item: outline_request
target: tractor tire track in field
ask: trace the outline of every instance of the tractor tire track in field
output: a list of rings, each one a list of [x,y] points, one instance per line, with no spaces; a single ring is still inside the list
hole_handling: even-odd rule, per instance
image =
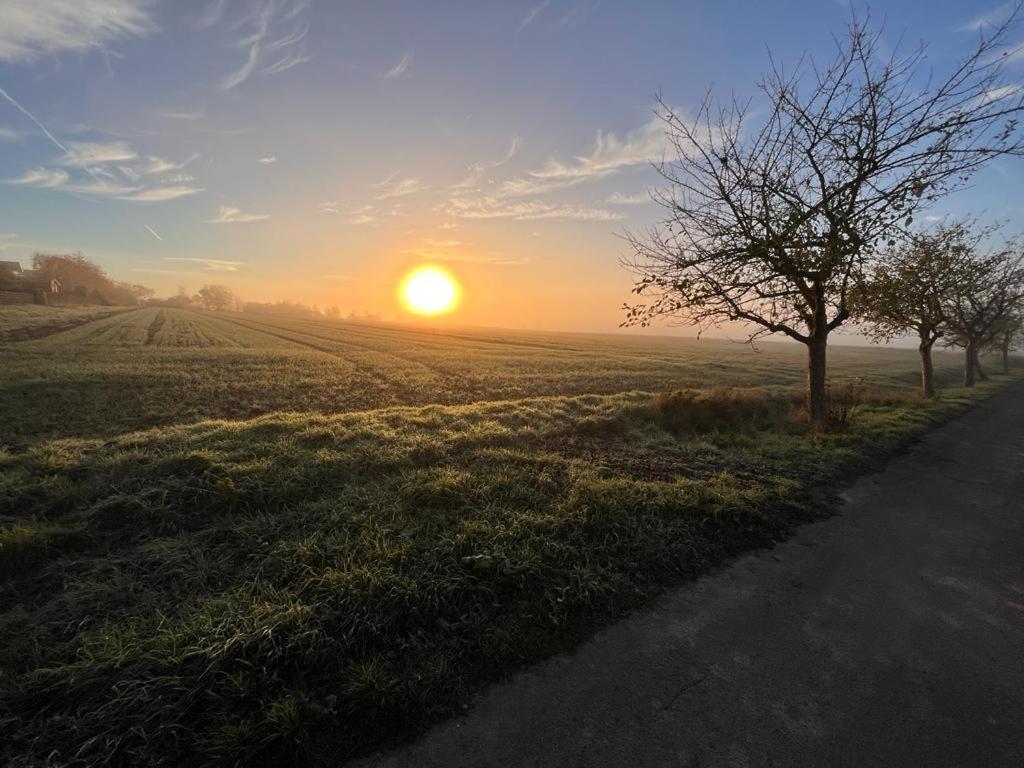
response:
[[[312,333],[307,330],[289,329],[290,333],[308,337],[319,341],[328,342],[336,347],[348,347],[380,355],[385,355],[404,362],[416,367],[421,367],[432,373],[438,372],[421,361],[367,344],[355,342],[348,338],[340,338],[336,336],[326,336]],[[267,325],[257,320],[239,320],[224,318],[230,322],[287,340],[292,340],[287,337],[265,330]],[[295,339],[295,343],[300,343],[340,357],[344,355],[337,354],[332,349],[315,345]]]
[[[166,320],[165,314],[163,310],[160,310],[156,315],[150,324],[147,330],[146,345],[152,345],[157,335],[163,326]]]
[[[357,386],[369,386],[378,394],[386,393],[392,398],[394,404],[414,402],[421,399],[422,388],[409,385],[404,377],[396,376],[397,370],[388,371],[387,367],[354,358],[346,353],[345,347],[363,353],[393,358],[413,367],[421,369],[437,381],[432,383],[432,389],[456,384],[456,378],[445,375],[423,363],[382,350],[340,339],[325,337],[299,330],[275,331],[268,330],[266,325],[257,321],[238,320],[221,316],[223,320],[248,330],[252,330],[335,357],[353,365],[353,373],[363,379]]]
[[[478,338],[453,333],[403,329],[401,332],[356,325],[342,328],[350,335],[343,337],[322,335],[305,330],[291,329],[292,333],[330,343],[334,348],[315,347],[360,366],[366,366],[379,372],[379,376],[403,397],[403,403],[417,400],[422,388],[410,388],[386,366],[382,367],[346,356],[337,349],[347,347],[359,350],[365,354],[397,360],[428,375],[435,394],[429,401],[443,403],[467,402],[465,398],[447,401],[436,396],[438,392],[453,391],[464,392],[475,387],[475,395],[480,399],[493,399],[493,393],[484,381],[475,381],[464,367],[448,367],[436,361],[427,362],[410,355],[403,355],[382,346],[373,346],[374,342],[394,343],[407,334],[415,337],[414,344],[427,355],[447,348],[450,341],[461,342],[468,341],[480,349],[489,349],[497,345],[510,349],[533,349],[554,354],[555,349],[537,344],[501,341],[487,336]],[[594,353],[572,347],[565,347],[566,355],[592,360],[597,358]],[[328,332],[342,330],[314,321],[306,321],[314,330]],[[260,332],[273,333],[262,330],[267,325],[257,320],[246,321],[260,327]],[[358,333],[368,338],[362,342],[353,340],[351,333]],[[295,343],[305,343],[295,339]]]
[[[73,318],[68,318],[59,323],[45,324],[12,329],[5,331],[0,331],[0,342],[15,342],[30,341],[55,335],[69,331],[79,327],[110,318],[117,315],[123,315],[138,311],[137,309],[118,309],[105,313]]]

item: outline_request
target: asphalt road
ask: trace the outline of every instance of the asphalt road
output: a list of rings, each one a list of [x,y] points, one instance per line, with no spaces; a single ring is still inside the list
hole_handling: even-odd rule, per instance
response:
[[[1024,386],[1018,384],[936,431],[880,473],[862,479],[847,491],[847,504],[839,516],[803,528],[784,545],[740,559],[730,567],[666,595],[651,608],[597,634],[570,656],[556,657],[488,690],[467,714],[442,725],[411,746],[358,763],[383,768],[519,767],[806,766],[1024,766]]]

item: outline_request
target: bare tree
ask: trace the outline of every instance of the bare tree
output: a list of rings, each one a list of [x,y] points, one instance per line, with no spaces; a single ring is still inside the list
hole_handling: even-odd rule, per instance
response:
[[[1024,309],[1018,308],[1002,325],[997,333],[996,340],[1002,361],[1002,371],[1004,375],[1010,374],[1010,352],[1015,349],[1018,342],[1020,332],[1024,326]]]
[[[932,357],[933,346],[946,332],[947,308],[958,287],[970,278],[973,271],[972,250],[978,238],[971,233],[970,222],[957,222],[937,227],[934,231],[917,234],[903,241],[876,264],[866,281],[857,288],[852,300],[854,319],[866,324],[865,332],[874,342],[887,341],[910,334],[917,335],[921,363],[921,388],[924,398],[935,397],[934,371]]]
[[[945,311],[948,333],[945,340],[948,345],[962,347],[965,352],[964,386],[973,387],[977,378],[987,379],[979,359],[979,351],[992,345],[1016,314],[1024,297],[1024,257],[1017,243],[1008,243],[1004,246],[983,251],[980,240],[972,246],[973,259],[969,272],[950,294]]]
[[[623,263],[637,276],[634,292],[650,301],[626,307],[625,325],[646,325],[663,315],[702,327],[737,321],[752,327],[750,338],[781,332],[808,348],[808,411],[814,425],[828,422],[826,350],[829,334],[850,318],[850,288],[872,261],[872,254],[910,223],[918,210],[967,182],[973,172],[997,155],[1024,154],[1016,118],[1024,108],[1024,97],[1004,84],[1000,53],[1016,14],[985,36],[945,79],[933,80],[925,70],[925,49],[883,57],[878,34],[854,18],[845,37],[836,40],[836,57],[824,68],[802,62],[791,76],[774,62],[760,87],[768,101],[767,117],[755,124],[749,102],[714,103],[709,93],[692,120],[658,100],[674,156],[657,167],[667,186],[653,196],[666,212],[663,221],[641,234],[626,232],[634,254]]]

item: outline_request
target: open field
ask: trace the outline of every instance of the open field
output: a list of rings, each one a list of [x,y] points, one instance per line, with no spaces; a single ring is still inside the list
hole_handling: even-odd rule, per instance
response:
[[[835,348],[836,373],[864,376],[872,386],[848,428],[822,435],[809,434],[799,419],[802,349],[766,343],[760,353],[722,342],[466,330],[442,331],[147,309],[101,319],[46,338],[0,346],[6,369],[0,397],[0,526],[0,762],[13,765],[265,764],[330,765],[389,739],[401,738],[456,710],[479,688],[507,671],[565,648],[673,582],[706,571],[738,552],[776,542],[799,522],[830,513],[841,482],[880,461],[919,432],[999,387],[1005,376],[972,392],[950,388],[938,404],[915,398],[916,353],[902,349]],[[940,356],[940,381],[958,379],[958,357]]]
[[[455,404],[528,397],[735,386],[797,387],[805,377],[803,349],[792,343],[764,343],[756,353],[747,345],[715,340],[453,329],[438,330],[153,308],[120,314],[27,343],[0,345],[5,370],[0,393],[0,442],[21,443],[43,436],[111,436],[130,430],[215,418],[246,418],[283,410],[335,413],[402,405]],[[917,385],[918,358],[914,350],[834,346],[830,354],[835,378],[864,377],[870,384],[908,391]],[[936,354],[937,374],[942,385],[959,381],[960,355]]]

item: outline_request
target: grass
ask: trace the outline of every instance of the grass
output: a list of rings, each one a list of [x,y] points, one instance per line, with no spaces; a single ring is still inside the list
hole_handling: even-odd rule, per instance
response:
[[[0,451],[0,732],[0,763],[18,765],[328,765],[413,733],[461,708],[483,685],[524,664],[563,650],[670,584],[709,570],[735,554],[780,540],[796,525],[831,512],[840,484],[1002,384],[944,392],[941,402],[927,403],[912,396],[903,353],[851,350],[871,379],[845,430],[813,435],[802,426],[788,348],[742,358],[738,347],[679,344],[543,334],[433,333],[405,329],[263,321],[145,311],[97,321],[68,332],[15,346],[14,369],[43,377],[42,349],[51,351],[51,375],[74,379],[84,369],[108,372],[114,383],[166,369],[173,379],[156,391],[192,398],[175,364],[204,360],[201,383],[218,410],[228,398],[216,388],[271,359],[285,360],[322,395],[292,389],[292,410],[237,420],[203,419],[199,408],[183,423],[131,431],[148,407],[155,422],[167,418],[147,394],[101,424],[69,414],[73,398],[54,401],[61,421]],[[484,392],[514,391],[514,398],[488,400],[475,390],[446,392],[471,402],[352,410],[365,393],[358,360],[371,364],[387,397],[426,398],[459,370],[474,370]],[[735,385],[579,394],[575,389],[667,380],[674,376]],[[314,333],[327,353],[264,341]],[[231,393],[240,396],[280,384],[268,377]],[[522,398],[522,390],[562,386],[567,392]],[[350,399],[333,401],[321,394],[348,383]],[[336,382],[316,382],[316,372],[350,370]]]

